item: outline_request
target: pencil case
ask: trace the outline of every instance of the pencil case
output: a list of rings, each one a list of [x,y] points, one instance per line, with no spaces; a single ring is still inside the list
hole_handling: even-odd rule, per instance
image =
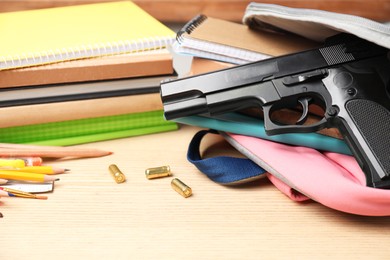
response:
[[[213,181],[225,185],[239,184],[253,181],[260,178],[268,178],[273,185],[293,201],[300,202],[312,200],[332,209],[352,214],[370,216],[390,216],[390,190],[374,189],[365,185],[365,176],[354,157],[338,153],[328,152],[321,152],[315,149],[299,146],[291,146],[255,137],[210,130],[201,130],[193,137],[188,148],[187,159],[192,163],[203,173]],[[203,137],[210,133],[215,134],[221,134],[225,139],[234,148],[247,157],[220,156],[201,158],[200,147]],[[216,147],[211,144],[208,148],[202,147],[208,150]]]
[[[225,114],[211,117],[203,116],[192,116],[175,119],[176,122],[191,125],[217,130],[261,138],[277,142],[314,148],[315,149],[351,155],[351,151],[344,141],[336,138],[314,133],[293,133],[269,136],[265,132],[263,120],[233,112]]]
[[[231,134],[224,134],[226,140],[234,147],[249,158],[263,169],[267,171],[267,176],[274,185],[281,191],[293,200],[300,201],[310,199],[330,208],[352,214],[371,216],[390,216],[390,190],[376,189],[366,186],[365,181],[365,176],[354,157],[336,153],[322,152],[306,147],[293,147],[257,138],[247,136]]]
[[[250,3],[247,7],[243,17],[243,23],[247,25],[252,29],[273,31],[283,33],[293,33],[317,41],[322,42],[327,38],[341,32],[353,34],[363,39],[370,41],[387,48],[390,48],[390,26],[385,24],[379,23],[372,20],[357,16],[331,12],[319,10],[294,8],[271,4],[254,3]]]

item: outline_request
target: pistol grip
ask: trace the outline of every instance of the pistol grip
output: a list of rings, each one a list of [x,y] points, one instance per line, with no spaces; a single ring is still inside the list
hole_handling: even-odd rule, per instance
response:
[[[381,105],[370,100],[358,99],[348,101],[344,106],[347,112],[346,121],[342,121],[347,131],[347,134],[340,129],[343,133],[346,140],[363,170],[366,176],[367,186],[382,188],[390,188],[390,111]]]

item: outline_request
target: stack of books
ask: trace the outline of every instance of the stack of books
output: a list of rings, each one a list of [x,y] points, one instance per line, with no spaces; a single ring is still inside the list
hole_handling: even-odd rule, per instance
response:
[[[178,53],[218,61],[235,64],[243,64],[281,55],[292,53],[313,48],[319,45],[318,43],[293,34],[283,34],[265,31],[255,30],[251,29],[247,25],[207,16],[202,14],[195,17],[186,24],[177,34],[177,39],[173,45],[174,50]]]
[[[161,102],[159,96],[159,85],[163,79],[177,77],[173,67],[173,58],[168,49],[175,39],[175,33],[170,29],[130,1],[123,1],[4,13],[0,14],[0,33],[3,39],[0,44],[0,125],[1,131],[0,142],[27,143],[36,143],[50,145],[70,145],[93,141],[152,133],[177,129],[177,124],[163,119]]]

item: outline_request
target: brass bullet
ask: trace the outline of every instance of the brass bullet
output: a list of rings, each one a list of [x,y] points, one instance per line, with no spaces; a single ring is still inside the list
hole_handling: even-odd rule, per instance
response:
[[[166,177],[172,175],[171,173],[170,166],[161,166],[159,167],[149,168],[145,170],[145,174],[148,179],[153,179],[157,178]]]
[[[118,184],[121,183],[125,182],[126,178],[125,176],[119,169],[115,164],[112,164],[109,166],[109,170],[111,174],[114,178],[114,179]]]
[[[171,181],[171,185],[173,189],[181,195],[186,198],[192,195],[192,189],[181,181],[179,179],[175,178]]]

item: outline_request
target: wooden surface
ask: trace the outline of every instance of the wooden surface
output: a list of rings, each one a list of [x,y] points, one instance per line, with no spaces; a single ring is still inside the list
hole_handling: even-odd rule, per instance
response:
[[[143,8],[159,20],[167,22],[186,22],[198,14],[202,13],[216,18],[220,18],[235,21],[241,21],[246,7],[251,1],[231,0],[135,0],[133,1]],[[390,21],[390,0],[326,0],[263,0],[258,2],[277,4],[293,7],[304,8],[310,8],[338,12],[357,15],[380,21]],[[111,0],[51,0],[0,0],[0,12],[51,7],[90,3],[97,2],[106,2]]]
[[[71,169],[70,173],[62,175],[53,193],[48,194],[48,201],[14,198],[1,198],[0,210],[4,216],[0,221],[0,259],[214,259],[388,259],[390,255],[389,241],[390,217],[362,217],[338,212],[314,202],[298,203],[290,201],[264,178],[249,184],[232,187],[218,185],[207,178],[188,162],[185,157],[187,146],[197,128],[184,126],[179,131],[89,144],[81,146],[112,150],[114,154],[108,157],[56,162],[50,164]],[[185,199],[170,188],[171,178],[147,180],[144,174],[146,168],[169,164],[175,176],[193,188],[193,196]],[[126,183],[116,184],[108,171],[108,166],[115,162],[128,178]],[[225,151],[229,148],[222,139],[208,137],[201,147],[211,146]]]

